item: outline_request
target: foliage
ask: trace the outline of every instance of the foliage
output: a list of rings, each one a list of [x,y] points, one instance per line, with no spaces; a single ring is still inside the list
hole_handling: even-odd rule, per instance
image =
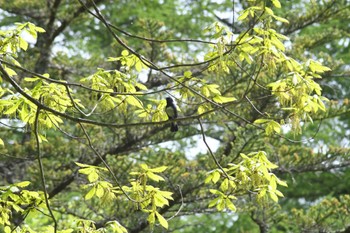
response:
[[[194,230],[221,231],[294,232],[347,231],[350,226],[348,185],[334,185],[339,176],[346,180],[349,176],[349,150],[344,135],[348,134],[348,83],[336,78],[348,75],[348,58],[345,44],[350,40],[340,18],[348,19],[349,5],[346,1],[296,1],[292,3],[280,0],[225,1],[221,4],[208,1],[121,1],[117,4],[102,0],[44,2],[0,1],[1,8],[9,14],[4,16],[3,25],[10,26],[0,30],[0,122],[4,131],[0,133],[1,158],[0,171],[4,177],[0,192],[0,229],[5,232],[123,232]],[[179,103],[179,118],[170,120],[179,123],[179,133],[169,132],[165,97],[170,95]],[[228,9],[234,14],[231,22],[217,13]],[[288,7],[305,10],[304,14],[291,15]],[[329,32],[336,25],[333,41],[328,40]],[[12,16],[17,19],[28,23],[12,23]],[[204,151],[200,151],[199,141],[204,145]],[[191,226],[198,221],[204,226]],[[215,221],[219,216],[224,224]],[[308,185],[314,181],[314,189]]]

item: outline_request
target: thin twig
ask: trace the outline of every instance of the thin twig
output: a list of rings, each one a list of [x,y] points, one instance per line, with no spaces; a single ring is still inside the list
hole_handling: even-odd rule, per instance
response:
[[[221,170],[228,180],[229,179],[230,179],[228,174],[226,172],[222,167],[216,158],[214,154],[208,144],[206,140],[206,136],[205,135],[203,126],[201,122],[200,118],[197,118],[198,121],[200,126],[202,135],[203,141],[205,144],[210,154],[218,168]]]
[[[175,214],[166,220],[169,221],[176,217],[181,211],[183,207],[184,203],[182,191],[179,185],[177,185],[178,187],[181,198],[181,204],[179,208]]]
[[[54,232],[56,233],[57,231],[57,222],[53,213],[50,206],[48,198],[48,193],[46,187],[46,183],[45,178],[43,165],[41,157],[41,152],[39,135],[38,130],[38,121],[41,108],[37,106],[37,108],[34,125],[34,132],[36,141],[37,153],[37,158],[39,166],[41,181],[43,187],[45,202],[52,219],[54,222]]]
[[[120,189],[127,198],[129,200],[133,202],[140,202],[131,198],[124,190],[122,186],[118,180],[116,176],[110,167],[107,163],[103,158],[99,152],[93,147],[90,136],[88,134],[85,129],[85,128],[82,123],[79,123],[79,124],[85,135],[88,142],[90,148],[98,157],[102,162],[112,176],[115,182]]]
[[[267,115],[263,113],[259,110],[257,108],[251,101],[248,97],[249,96],[245,96],[245,97],[250,104],[255,110],[256,111],[257,111],[260,115],[265,116]]]

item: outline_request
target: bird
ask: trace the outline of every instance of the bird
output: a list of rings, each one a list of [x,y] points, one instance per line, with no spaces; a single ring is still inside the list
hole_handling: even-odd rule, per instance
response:
[[[165,111],[170,121],[171,120],[176,119],[178,116],[177,109],[176,105],[174,101],[171,97],[167,97],[166,100],[167,105],[166,103]],[[171,122],[171,129],[170,127],[171,132],[177,132],[178,130],[178,126],[176,122]]]

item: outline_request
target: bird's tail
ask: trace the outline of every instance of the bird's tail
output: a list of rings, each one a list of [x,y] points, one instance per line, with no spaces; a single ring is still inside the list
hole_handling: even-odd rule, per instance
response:
[[[177,132],[178,130],[178,126],[176,122],[172,122],[171,125],[171,132]]]

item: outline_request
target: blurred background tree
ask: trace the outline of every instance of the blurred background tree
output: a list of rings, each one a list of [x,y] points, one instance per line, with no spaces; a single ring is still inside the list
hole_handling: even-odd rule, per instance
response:
[[[106,226],[108,222],[116,220],[130,232],[166,231],[158,224],[150,228],[148,215],[118,196],[112,200],[100,196],[86,199],[88,182],[84,174],[79,174],[77,163],[102,166],[101,157],[105,160],[122,185],[127,185],[131,178],[130,172],[140,171],[139,164],[146,164],[150,167],[168,167],[161,175],[165,181],[151,184],[173,193],[170,203],[158,211],[169,223],[168,231],[186,232],[346,232],[350,230],[349,201],[349,131],[349,42],[350,4],[347,0],[291,1],[286,0],[226,1],[160,1],[119,1],[105,0],[85,1],[50,1],[0,0],[2,30],[13,29],[15,22],[30,22],[47,31],[39,34],[37,40],[30,40],[28,51],[19,53],[17,60],[23,67],[10,67],[17,72],[13,79],[23,88],[33,89],[34,82],[26,82],[24,78],[49,73],[51,79],[71,83],[79,83],[72,92],[85,108],[94,110],[91,115],[74,110],[67,111],[77,119],[85,119],[106,124],[83,124],[78,120],[64,119],[64,123],[42,131],[48,142],[41,143],[41,154],[51,206],[60,230],[81,227],[90,232]],[[332,69],[322,74],[322,79],[315,80],[322,88],[322,95],[328,98],[327,111],[311,114],[313,122],[301,120],[301,134],[291,127],[293,115],[283,109],[268,84],[284,78],[288,71],[280,66],[274,66],[274,60],[262,52],[250,53],[241,48],[239,39],[246,35],[262,36],[253,28],[272,29],[290,38],[284,41],[285,55],[303,64],[311,58]],[[269,201],[258,203],[255,192],[244,192],[239,188],[233,193],[238,199],[234,201],[237,211],[227,208],[223,212],[207,205],[216,197],[208,190],[216,186],[204,183],[209,172],[218,168],[216,161],[224,167],[229,163],[237,164],[242,161],[241,153],[248,154],[257,151],[266,151],[269,160],[279,166],[272,172],[288,183],[288,187],[280,189],[285,196],[277,202]],[[42,182],[37,163],[37,149],[32,125],[19,120],[19,111],[11,116],[6,115],[3,105],[0,136],[6,144],[1,149],[0,173],[2,187],[25,180],[31,181],[30,190],[41,190]],[[123,86],[108,87],[116,94],[101,93],[81,88],[80,84],[89,85],[89,78],[98,70],[115,70],[124,74]],[[49,215],[45,216],[39,211],[31,211],[27,216],[13,212],[10,219],[11,228],[20,227],[39,232],[48,232],[53,222]],[[180,108],[179,132],[171,133],[167,124],[143,124],[165,120],[161,100],[171,94]],[[116,58],[123,54],[124,48],[132,48],[129,52],[146,58],[149,68],[131,70]],[[284,18],[290,22],[268,20],[267,11],[238,20],[243,11],[253,6],[270,7],[276,16]],[[283,125],[280,134],[266,134],[264,128],[251,123],[261,118],[275,120]],[[147,94],[135,95],[143,106],[136,110],[138,104],[129,99],[108,105],[107,98],[122,96],[127,87]],[[220,50],[219,41],[230,33],[237,44],[225,44],[222,61],[204,62],[213,58],[213,48]],[[209,102],[217,91],[224,97],[235,97],[238,101],[216,101],[221,107]],[[197,84],[203,85],[197,91],[205,97],[191,93],[182,84],[195,88]],[[153,114],[147,121],[140,118],[145,108]],[[213,26],[214,32],[209,28],[216,20],[224,26]],[[105,174],[98,177],[111,182],[112,178]],[[2,81],[2,88],[12,88],[8,82]],[[5,55],[1,55],[1,63],[8,62]],[[258,51],[269,46],[263,42]],[[83,220],[95,221],[92,225]],[[213,110],[216,114],[205,114]],[[196,117],[204,112],[203,118]],[[34,209],[44,208],[38,205]],[[1,97],[6,100],[8,95]]]

